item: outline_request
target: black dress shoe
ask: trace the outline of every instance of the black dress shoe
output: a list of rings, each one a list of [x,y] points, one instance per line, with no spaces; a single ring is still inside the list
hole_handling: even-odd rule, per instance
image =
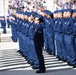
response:
[[[20,52],[20,50],[19,50],[16,52]]]
[[[22,53],[19,54],[23,57],[24,57],[24,54]]]
[[[31,61],[28,60],[27,63],[29,64],[33,64],[35,62]]]
[[[53,56],[56,56],[56,54],[53,54]]]
[[[21,50],[17,51],[20,53],[18,54],[22,54],[22,51]]]
[[[24,56],[25,59],[27,59],[27,56]]]
[[[73,68],[76,68],[76,65],[73,65]]]
[[[58,60],[63,60],[60,58],[58,58]]]
[[[55,53],[51,53],[51,55],[55,56]]]
[[[63,62],[66,62],[68,60],[62,59]]]
[[[33,66],[34,64],[34,62],[27,61],[29,62],[27,63],[31,65],[29,66]]]
[[[74,64],[67,63],[69,66],[73,66],[73,68],[76,68],[76,64]]]
[[[51,52],[48,52],[49,55],[51,55]]]
[[[34,66],[34,63],[31,63],[30,66]]]
[[[71,65],[68,61],[67,64],[67,65],[72,66],[72,63]]]
[[[18,41],[14,41],[12,42],[16,42]]]
[[[39,67],[32,66],[34,67],[31,68],[35,69],[39,69]]]
[[[45,70],[37,70],[36,73],[45,73]]]
[[[56,56],[56,58],[59,58],[59,56]]]

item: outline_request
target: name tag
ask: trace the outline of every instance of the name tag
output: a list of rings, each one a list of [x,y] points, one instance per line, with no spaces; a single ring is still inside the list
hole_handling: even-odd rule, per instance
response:
[[[61,24],[61,22],[58,23]]]
[[[27,27],[30,27],[28,26],[30,25],[26,24]]]
[[[74,26],[76,26],[76,23],[74,23]]]
[[[58,21],[54,22],[57,23],[57,22]]]
[[[68,22],[67,24],[69,25],[71,23]]]
[[[66,22],[63,24],[67,24],[67,22]]]
[[[39,31],[37,32],[41,33],[43,32]]]
[[[21,24],[24,25],[24,23]]]

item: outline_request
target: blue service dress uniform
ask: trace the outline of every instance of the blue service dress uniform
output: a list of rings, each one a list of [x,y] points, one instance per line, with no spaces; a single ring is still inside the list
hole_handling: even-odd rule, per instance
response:
[[[48,51],[46,52],[50,52],[48,53],[55,55],[55,50],[54,37],[54,31],[53,27],[54,25],[52,17],[51,19],[47,19],[46,22],[46,32],[47,36],[46,41],[47,39],[47,44],[48,50],[47,48]]]
[[[64,23],[64,37],[65,47],[67,54],[67,56],[68,60],[67,60],[69,65],[71,65],[76,64],[76,60],[75,62],[76,58],[75,49],[75,42],[73,33],[73,29],[74,25],[73,26],[73,21],[72,17],[69,17],[68,19],[67,17]]]
[[[19,42],[20,53],[21,51],[22,53],[22,48],[23,50],[22,45],[21,35],[21,31],[22,19],[19,18],[18,20],[17,27],[17,34]]]
[[[59,47],[58,44],[59,46],[58,41],[59,43],[58,39],[58,18],[54,18],[54,36],[56,43],[55,47],[57,52],[57,58],[59,58],[59,55],[58,48]]]
[[[75,39],[75,51],[76,49],[76,19],[73,19],[74,21],[73,20],[74,24],[73,32]]]
[[[43,28],[44,36],[43,34],[44,38],[44,50],[47,51],[48,49],[47,43],[47,39],[46,28],[46,21],[47,19],[45,15],[43,18]]]
[[[34,41],[36,53],[39,61],[39,68],[41,71],[45,71],[44,58],[42,53],[42,49],[43,39],[43,29],[41,23],[37,25],[37,24],[34,25],[35,29],[34,34]]]
[[[42,23],[43,30],[44,42],[44,50],[47,51],[48,49],[47,40],[46,27],[46,23],[47,17],[45,16],[47,15],[43,16],[43,25]],[[48,11],[46,10],[41,11],[44,13],[45,13]]]
[[[17,35],[16,24],[15,25],[16,21],[16,18],[13,14],[11,15],[14,19],[15,17],[15,20],[10,20],[12,33],[12,40],[15,42],[17,42]]]
[[[75,51],[76,49],[76,19],[73,19],[74,21],[73,20],[74,24],[73,32],[75,39]]]
[[[75,51],[76,49],[76,18],[73,18],[74,28],[73,27],[73,32],[75,39]],[[73,13],[76,13],[76,10],[74,10]]]
[[[38,68],[39,67],[39,63],[38,58],[36,54],[36,52],[34,42],[34,22],[32,22],[31,24],[30,22],[29,33],[29,41],[30,39],[29,43],[30,41],[29,48],[29,55],[30,57],[33,61],[33,66],[34,68]]]
[[[6,24],[5,17],[3,16],[1,17],[5,19],[3,20],[1,20],[1,26],[3,29],[3,33],[6,33]]]
[[[10,25],[9,16],[7,16],[7,20],[8,28],[10,28]]]
[[[64,22],[63,18],[58,18],[58,22],[59,20],[58,25],[58,29],[57,34],[58,32],[57,36],[58,34],[58,48],[57,46],[58,50],[57,49],[59,56],[59,57],[61,60],[66,61],[67,59],[67,55],[65,49],[64,37],[63,28],[63,22]]]

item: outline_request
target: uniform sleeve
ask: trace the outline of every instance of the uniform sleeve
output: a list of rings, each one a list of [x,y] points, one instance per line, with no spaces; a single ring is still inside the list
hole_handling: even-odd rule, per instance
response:
[[[76,20],[74,20],[73,23],[74,27],[73,28],[73,33],[75,37],[76,35]]]

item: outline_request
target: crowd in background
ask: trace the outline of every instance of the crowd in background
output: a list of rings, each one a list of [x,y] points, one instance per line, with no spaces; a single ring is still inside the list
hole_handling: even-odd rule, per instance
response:
[[[55,8],[56,10],[61,9],[65,9],[69,8],[76,9],[76,0],[55,0]]]
[[[8,4],[9,9],[8,10],[10,14],[11,12],[12,14],[13,10],[17,10],[30,11],[34,11],[38,12],[42,10],[46,10],[47,9],[46,0],[10,0],[9,2],[9,6]],[[76,0],[54,0],[54,10],[62,9],[73,8],[71,9],[76,9]],[[51,3],[50,2],[50,4],[51,4]]]
[[[13,10],[17,10],[30,11],[34,11],[38,12],[44,9],[44,10],[47,9],[45,0],[10,0],[9,3],[8,8],[9,6],[9,11],[8,9],[9,13],[13,12]]]

